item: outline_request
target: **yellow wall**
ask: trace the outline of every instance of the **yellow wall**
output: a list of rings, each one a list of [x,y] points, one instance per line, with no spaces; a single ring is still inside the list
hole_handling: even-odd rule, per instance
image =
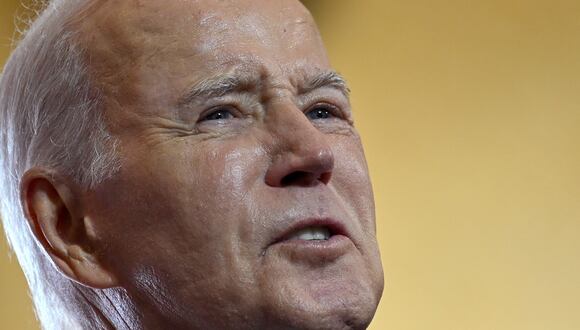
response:
[[[376,192],[379,234],[387,283],[383,299],[371,329],[447,330],[580,329],[580,2],[576,0],[485,0],[479,1],[433,0],[312,0],[312,5],[335,66],[350,80],[358,126],[364,138]],[[31,328],[32,311],[23,301],[26,296],[21,274],[15,264],[8,262],[6,244],[0,243],[0,328]],[[0,45],[7,45],[7,29],[14,6],[11,0],[2,0]]]

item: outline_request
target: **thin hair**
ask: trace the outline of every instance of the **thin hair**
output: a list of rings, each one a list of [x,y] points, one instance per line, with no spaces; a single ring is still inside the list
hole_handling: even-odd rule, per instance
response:
[[[8,61],[0,78],[0,213],[8,242],[16,255],[28,282],[37,317],[44,329],[83,328],[88,325],[84,321],[99,319],[94,308],[88,308],[80,304],[101,304],[103,294],[75,283],[60,274],[32,235],[20,206],[19,191],[20,179],[27,170],[36,166],[52,169],[71,179],[85,189],[90,189],[115,173],[120,167],[115,151],[116,143],[107,131],[102,112],[103,95],[93,84],[87,66],[84,62],[84,50],[74,42],[75,32],[66,25],[76,15],[80,13],[89,0],[57,0],[44,4],[42,12],[37,1],[33,7],[39,9],[39,15],[26,32],[21,31],[22,37]]]

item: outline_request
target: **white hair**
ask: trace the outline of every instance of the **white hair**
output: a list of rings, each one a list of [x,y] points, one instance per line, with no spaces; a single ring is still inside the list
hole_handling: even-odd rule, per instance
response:
[[[71,178],[85,189],[90,189],[115,173],[119,168],[115,150],[115,140],[107,133],[102,110],[102,93],[93,85],[84,57],[84,50],[74,42],[75,32],[68,23],[82,13],[82,9],[88,4],[88,0],[56,0],[48,4],[26,32],[8,61],[0,80],[0,213],[9,244],[15,253],[27,279],[38,318],[44,329],[53,329],[94,327],[104,318],[122,328],[122,313],[115,313],[117,301],[122,298],[122,290],[93,290],[73,282],[59,273],[32,234],[20,206],[19,191],[20,180],[25,171],[35,166],[49,167]]]

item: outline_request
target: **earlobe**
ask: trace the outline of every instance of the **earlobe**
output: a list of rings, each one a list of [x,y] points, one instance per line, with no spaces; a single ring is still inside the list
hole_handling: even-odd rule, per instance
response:
[[[25,215],[34,236],[50,257],[58,269],[67,277],[81,284],[96,288],[107,288],[117,286],[117,280],[99,261],[96,255],[95,241],[92,232],[88,232],[86,223],[89,219],[82,209],[82,194],[73,183],[67,182],[61,178],[55,173],[44,169],[34,168],[27,171],[21,179],[21,201]]]

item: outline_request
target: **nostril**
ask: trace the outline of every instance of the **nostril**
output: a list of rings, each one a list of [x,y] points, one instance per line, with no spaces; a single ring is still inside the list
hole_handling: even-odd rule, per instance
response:
[[[283,151],[279,154],[273,155],[272,163],[269,166],[264,178],[266,184],[272,187],[290,187],[294,186],[301,187],[313,187],[321,184],[326,185],[330,184],[331,177],[334,167],[334,157],[330,148],[318,144],[312,145],[302,145],[296,146],[296,150]]]
[[[332,174],[332,172],[328,171],[330,172],[326,172],[322,173],[318,179],[320,181],[325,184],[328,184],[331,178]]]
[[[280,185],[283,187],[294,185],[299,186],[312,186],[316,185],[319,181],[326,184],[330,181],[331,172],[326,172],[319,175],[310,172],[304,171],[295,171],[282,178]]]
[[[303,171],[295,171],[283,177],[281,181],[281,186],[284,187],[292,185],[298,185],[302,186],[309,181],[309,177],[313,176],[311,175],[313,174]]]

